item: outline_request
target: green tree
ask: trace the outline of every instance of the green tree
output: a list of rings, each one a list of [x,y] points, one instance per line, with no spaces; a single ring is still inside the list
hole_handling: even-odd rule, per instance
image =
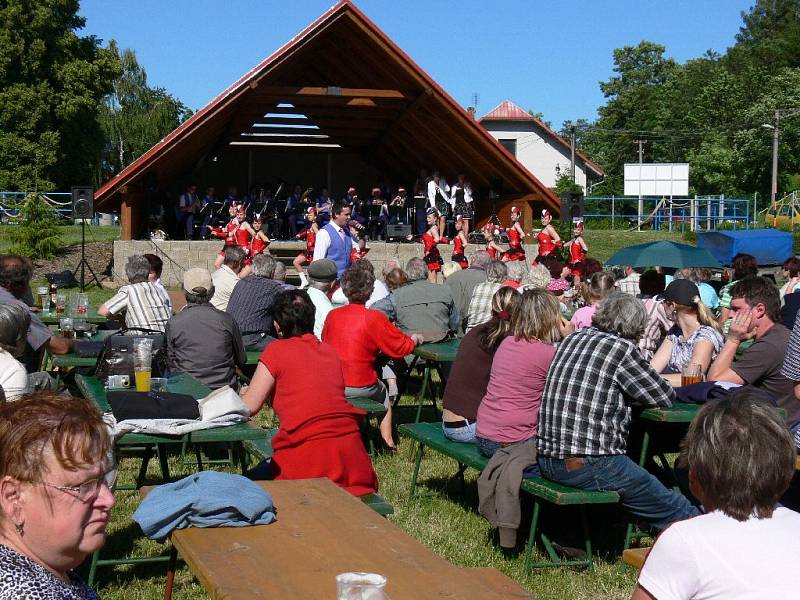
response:
[[[39,193],[32,193],[27,196],[23,205],[20,210],[19,225],[10,229],[10,234],[13,245],[9,252],[22,255],[33,259],[46,258],[52,257],[61,245],[59,231],[54,210]]]
[[[84,19],[76,14],[80,5],[77,0],[6,0],[0,4],[0,189],[32,190],[55,187],[62,188],[90,181],[104,144],[103,137],[97,118],[97,104],[110,89],[111,81],[120,68],[116,55],[101,47],[97,37],[79,37],[76,32],[84,26]]]
[[[192,114],[186,106],[161,88],[148,87],[146,71],[139,65],[134,50],[126,49],[119,53],[116,42],[112,39],[108,49],[118,56],[122,69],[120,75],[114,79],[112,91],[100,105],[100,122],[107,141],[102,162],[100,179],[104,180],[117,173],[145,152]]]

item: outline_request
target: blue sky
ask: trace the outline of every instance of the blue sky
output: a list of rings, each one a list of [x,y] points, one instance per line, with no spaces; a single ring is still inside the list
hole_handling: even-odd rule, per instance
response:
[[[557,129],[565,119],[595,118],[597,107],[605,103],[597,82],[612,76],[612,49],[647,39],[666,45],[667,55],[681,62],[699,56],[710,48],[722,53],[732,44],[741,24],[741,11],[748,10],[753,0],[583,0],[567,1],[520,0],[356,0],[356,4],[455,99],[466,107],[478,93],[478,115],[484,114],[508,97],[524,108],[540,111]],[[163,87],[196,111],[232,82],[304,28],[334,3],[330,0],[82,0],[80,13],[88,20],[83,33],[117,41],[121,47],[133,48],[152,85]]]

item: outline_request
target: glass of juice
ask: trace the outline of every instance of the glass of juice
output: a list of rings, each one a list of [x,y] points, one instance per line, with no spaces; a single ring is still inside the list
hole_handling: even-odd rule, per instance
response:
[[[150,392],[151,383],[152,339],[144,338],[136,338],[133,343],[134,373],[136,391],[141,392]]]

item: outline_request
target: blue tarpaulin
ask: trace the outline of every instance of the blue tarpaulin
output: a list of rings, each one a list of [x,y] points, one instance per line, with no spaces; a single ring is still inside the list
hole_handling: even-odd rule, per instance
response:
[[[724,265],[730,265],[734,256],[740,253],[752,254],[756,259],[759,266],[774,265],[780,265],[788,258],[794,255],[792,248],[792,237],[790,233],[772,229],[749,229],[747,230],[704,232],[698,233],[697,247],[706,249]]]

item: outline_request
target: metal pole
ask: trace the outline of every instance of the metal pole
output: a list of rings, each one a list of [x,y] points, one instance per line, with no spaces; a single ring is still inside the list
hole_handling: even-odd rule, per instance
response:
[[[615,227],[615,197],[616,196],[612,195],[611,200],[611,211],[612,231]]]
[[[575,147],[575,132],[576,130],[574,122],[570,122],[570,141],[571,163],[571,174],[573,183],[575,183],[576,179]]]
[[[776,108],[775,113],[775,120],[773,130],[772,166],[771,197],[772,206],[774,207],[776,201],[778,186],[777,180],[778,174],[778,162],[779,142],[780,110]]]

